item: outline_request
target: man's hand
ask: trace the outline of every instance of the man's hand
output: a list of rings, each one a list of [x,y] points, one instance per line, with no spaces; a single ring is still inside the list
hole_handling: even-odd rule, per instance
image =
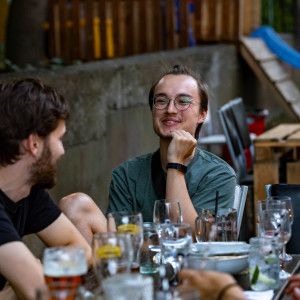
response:
[[[199,290],[201,295],[201,298],[205,299],[209,299],[213,300],[218,298],[223,288],[230,284],[235,283],[234,279],[231,275],[214,271],[199,271],[187,269],[182,269],[179,274],[179,279],[184,281],[183,282]],[[238,286],[233,286],[225,293],[222,299],[246,299],[241,288]]]
[[[173,139],[169,145],[167,155],[167,161],[170,162],[175,163],[179,163],[183,164],[184,160],[188,157],[192,155],[197,143],[197,141],[190,133],[183,130],[175,130],[170,133]]]
[[[296,274],[298,275],[290,276],[292,277],[288,278],[289,284],[287,288],[286,289],[285,294],[290,295],[291,295],[294,297],[291,299],[296,300],[300,299],[300,274]]]

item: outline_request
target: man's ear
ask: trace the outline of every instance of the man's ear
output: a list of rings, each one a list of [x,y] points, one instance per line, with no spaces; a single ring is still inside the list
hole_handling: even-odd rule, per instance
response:
[[[30,134],[28,138],[27,137],[26,147],[27,151],[31,153],[32,155],[37,156],[39,151],[41,147],[41,138],[37,135],[39,134],[33,133],[35,134]]]
[[[200,112],[198,119],[198,124],[200,124],[204,122],[207,116],[207,111],[202,111],[204,112]]]

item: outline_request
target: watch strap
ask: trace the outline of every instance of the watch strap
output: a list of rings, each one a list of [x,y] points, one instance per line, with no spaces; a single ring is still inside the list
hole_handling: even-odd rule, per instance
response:
[[[178,163],[168,163],[166,167],[166,169],[173,168],[171,169],[176,169],[181,172],[185,174],[187,170],[187,167],[185,165]]]

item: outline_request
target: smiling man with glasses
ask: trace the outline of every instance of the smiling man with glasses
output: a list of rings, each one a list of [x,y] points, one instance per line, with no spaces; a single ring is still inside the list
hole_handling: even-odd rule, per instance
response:
[[[180,201],[184,222],[190,223],[194,232],[194,221],[197,215],[196,209],[213,207],[215,203],[216,191],[219,191],[219,207],[232,207],[236,182],[236,175],[232,168],[220,158],[206,151],[196,148],[198,136],[202,125],[206,118],[208,107],[208,95],[205,87],[198,77],[187,68],[183,66],[176,65],[160,77],[152,87],[149,93],[149,105],[151,109],[154,130],[160,139],[159,149],[155,152],[130,159],[113,170],[110,188],[109,203],[107,212],[124,210],[129,211],[142,211],[144,221],[152,221],[154,200],[165,199],[169,200],[176,199]]]

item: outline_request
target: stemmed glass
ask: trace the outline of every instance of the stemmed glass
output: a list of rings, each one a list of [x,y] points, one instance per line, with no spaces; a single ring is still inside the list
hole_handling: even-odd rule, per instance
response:
[[[143,218],[141,212],[135,212],[118,211],[107,214],[107,221],[108,231],[110,231],[125,234],[129,234],[131,238],[131,241],[133,249],[133,256],[131,268],[131,272],[139,272],[140,258],[140,249],[143,242]]]
[[[293,214],[292,201],[290,197],[288,196],[271,196],[273,197],[268,197],[267,200],[276,201],[280,201],[285,203],[285,208],[287,211],[290,221],[291,227],[293,223]],[[286,244],[284,244],[283,249],[282,251],[285,252],[285,261],[290,261],[292,260],[292,256],[286,253]],[[282,259],[283,259],[283,255],[281,252],[280,257]]]
[[[261,226],[261,232],[262,236],[269,238],[275,239],[280,248],[283,249],[284,245],[288,242],[291,236],[291,228],[290,219],[286,211],[287,210],[278,210],[272,209],[274,210],[264,210],[263,215]],[[281,279],[285,279],[291,276],[291,274],[285,271],[284,268],[285,255],[285,251],[282,252],[283,256],[281,260],[280,259],[280,264],[281,270],[279,275]]]
[[[168,264],[171,265],[174,272],[174,276],[169,280],[173,281],[173,285],[177,285],[178,283],[177,275],[182,267],[187,265],[187,261],[186,261],[193,239],[190,225],[186,223],[170,223],[166,224],[161,224],[161,245],[162,259],[162,263],[166,265]]]
[[[173,200],[167,201],[164,199],[160,199],[162,200],[156,200],[154,204],[153,217],[153,222],[158,224],[171,223],[181,223],[182,221],[182,215],[181,208],[179,200]]]

